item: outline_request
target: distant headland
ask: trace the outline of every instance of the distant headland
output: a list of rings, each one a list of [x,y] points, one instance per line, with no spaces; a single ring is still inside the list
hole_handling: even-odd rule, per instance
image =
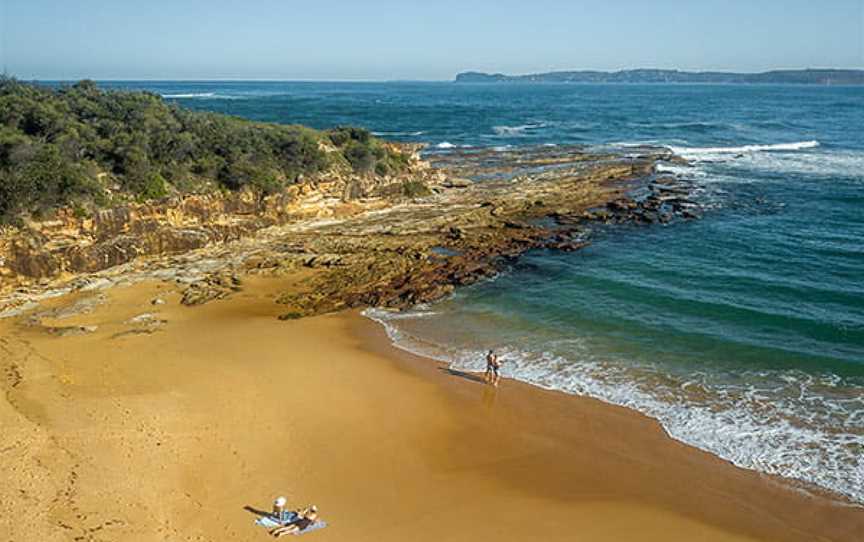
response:
[[[592,71],[588,70],[570,71],[556,71],[543,73],[520,75],[493,74],[469,71],[458,74],[454,82],[459,83],[692,83],[715,84],[801,84],[824,85],[864,85],[864,70],[846,69],[822,69],[776,70],[758,73],[715,72],[711,71],[699,72],[659,69],[633,69],[616,71]]]

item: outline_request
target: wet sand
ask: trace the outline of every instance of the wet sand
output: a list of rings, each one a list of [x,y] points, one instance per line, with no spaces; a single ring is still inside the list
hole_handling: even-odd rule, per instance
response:
[[[106,291],[108,301],[88,314],[43,323],[57,326],[96,325],[96,332],[61,338],[14,320],[0,320],[0,367],[4,393],[0,400],[0,540],[233,540],[268,540],[267,532],[252,523],[282,493],[293,507],[316,503],[330,527],[304,536],[310,540],[355,541],[445,540],[643,541],[822,540],[853,541],[864,540],[864,510],[797,489],[785,481],[744,470],[668,438],[654,421],[626,409],[504,380],[497,390],[484,386],[475,375],[451,372],[441,365],[391,348],[381,328],[353,312],[280,323],[272,297],[286,285],[274,279],[255,279],[234,297],[195,308],[180,307],[171,285],[151,283]],[[144,313],[152,314],[156,324],[124,323]],[[150,305],[158,295],[166,304]]]

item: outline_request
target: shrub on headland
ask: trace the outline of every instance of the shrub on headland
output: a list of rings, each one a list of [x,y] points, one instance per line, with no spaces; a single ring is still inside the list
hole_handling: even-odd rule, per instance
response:
[[[377,175],[382,176],[400,173],[408,167],[408,157],[403,154],[389,150],[385,143],[373,137],[369,131],[362,128],[350,127],[338,127],[327,132],[329,139],[334,146],[340,150],[354,171],[361,174],[373,172]]]
[[[415,198],[427,196],[431,194],[431,191],[427,185],[421,181],[415,180],[407,180],[402,183],[402,192],[404,196],[411,198]]]
[[[113,202],[159,198],[172,194],[204,190],[254,190],[268,195],[302,179],[336,167],[351,168],[357,173],[384,175],[405,170],[408,158],[375,138],[365,129],[347,127],[321,132],[300,126],[259,123],[220,114],[188,111],[149,92],[101,90],[90,80],[57,89],[24,83],[4,77],[0,81],[0,223],[24,214],[36,214],[64,205],[82,209]]]

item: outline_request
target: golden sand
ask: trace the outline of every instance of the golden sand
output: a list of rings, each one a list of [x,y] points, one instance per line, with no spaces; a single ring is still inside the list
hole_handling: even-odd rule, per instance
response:
[[[181,307],[167,285],[147,284],[108,291],[109,301],[91,313],[59,323],[98,326],[96,333],[60,338],[12,320],[0,321],[0,360],[5,393],[0,402],[0,540],[239,541],[268,540],[267,531],[253,524],[257,511],[267,511],[276,495],[287,495],[290,507],[316,503],[329,527],[303,536],[309,541],[434,541],[533,540],[603,541],[864,540],[864,510],[796,489],[790,483],[741,469],[668,438],[654,421],[628,410],[507,381],[495,390],[468,376],[389,347],[382,330],[354,312],[280,323],[272,296],[277,286],[272,279],[252,281],[242,294],[198,308]],[[124,323],[145,312],[164,322],[154,333],[128,333],[141,325]],[[149,301],[159,294],[168,303],[154,307]]]

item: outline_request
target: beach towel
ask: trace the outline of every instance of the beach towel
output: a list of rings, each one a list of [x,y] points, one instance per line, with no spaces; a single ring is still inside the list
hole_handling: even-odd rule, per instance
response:
[[[262,516],[255,520],[255,524],[259,525],[266,528],[271,529],[287,525],[297,519],[297,514],[292,512],[285,514],[285,519],[281,521],[277,518],[273,516]],[[318,520],[302,530],[293,534],[299,535],[316,530],[321,529],[327,526],[326,522],[322,520]]]

